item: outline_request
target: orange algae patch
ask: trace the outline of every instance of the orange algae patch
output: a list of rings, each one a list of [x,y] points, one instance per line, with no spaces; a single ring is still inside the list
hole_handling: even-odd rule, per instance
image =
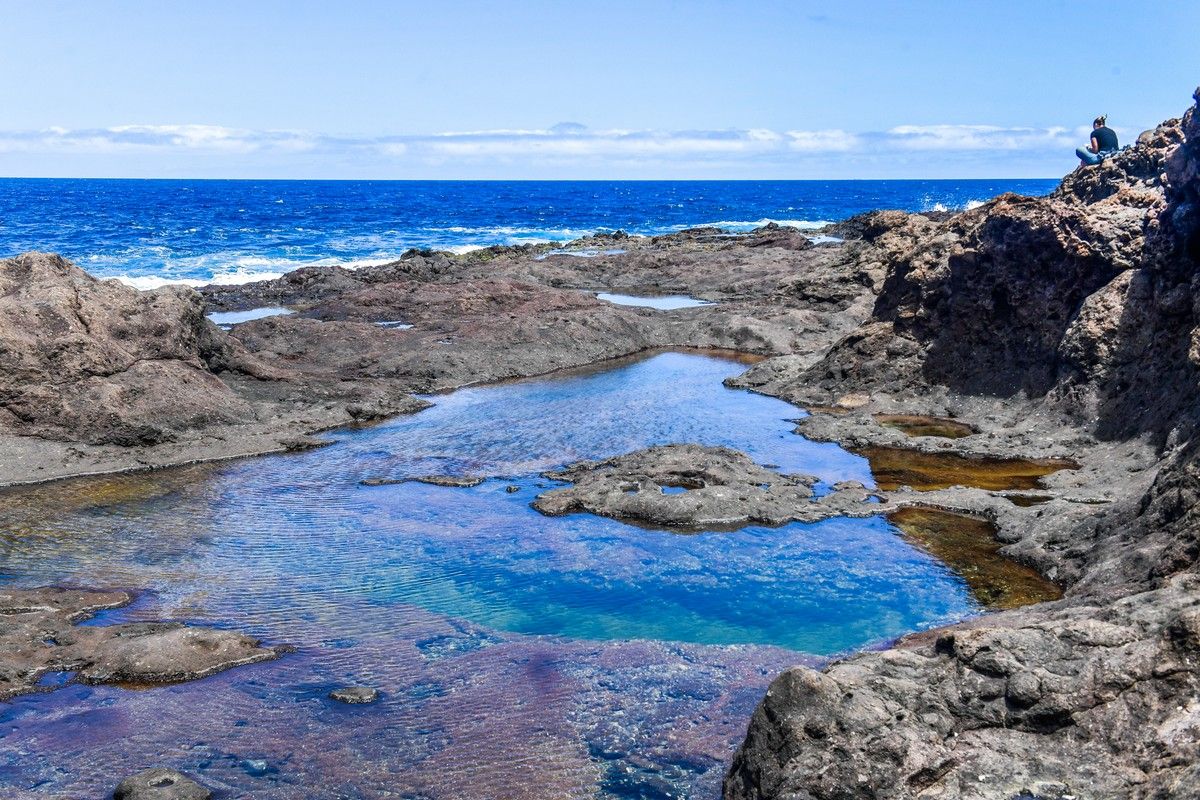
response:
[[[882,425],[897,429],[909,436],[930,436],[955,439],[975,434],[977,430],[970,425],[950,418],[924,415],[900,414],[875,414],[874,418]]]
[[[1063,595],[1061,589],[1030,567],[999,554],[1001,544],[995,537],[996,529],[991,522],[975,516],[921,507],[906,507],[889,514],[888,520],[899,529],[906,540],[937,558],[963,577],[975,598],[985,607],[996,610],[1007,609],[1058,599]]]
[[[1078,469],[1080,465],[1068,459],[1020,459],[989,457],[972,457],[951,453],[929,453],[903,448],[875,446],[854,450],[857,454],[867,458],[879,489],[890,491],[905,485],[923,491],[941,489],[957,485],[969,486],[989,490],[1028,490],[1040,487],[1040,478],[1063,469]]]

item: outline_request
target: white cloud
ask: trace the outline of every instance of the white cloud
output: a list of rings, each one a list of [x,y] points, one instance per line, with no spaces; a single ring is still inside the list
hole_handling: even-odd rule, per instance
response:
[[[161,125],[129,124],[100,129],[71,129],[55,126],[38,131],[0,131],[0,151],[33,152],[106,153],[148,151],[183,151],[221,153],[247,153],[265,150],[300,152],[314,149],[322,138],[296,131],[260,131],[199,124],[181,124]]]
[[[797,130],[787,131],[788,147],[793,150],[803,152],[844,152],[858,148],[861,144],[860,137],[842,130],[835,129],[811,131]]]
[[[1064,127],[1009,127],[965,124],[899,125],[883,131],[852,132],[840,129],[593,130],[574,122],[562,122],[547,128],[488,129],[388,136],[339,136],[287,130],[256,130],[205,124],[132,124],[90,129],[54,127],[30,131],[0,131],[0,147],[9,174],[37,174],[38,164],[87,164],[95,172],[121,168],[107,165],[137,164],[140,171],[177,174],[195,164],[212,174],[267,170],[272,174],[330,174],[331,170],[358,175],[491,175],[554,174],[562,176],[628,174],[698,175],[857,174],[893,174],[898,164],[910,173],[922,174],[922,164],[944,171],[950,163],[1024,170],[1024,174],[1055,174],[1059,164],[1069,168],[1074,148],[1086,141],[1087,131]],[[57,157],[70,155],[71,161],[56,162]]]
[[[1066,147],[1078,137],[1073,135],[1064,127],[1034,128],[1030,127],[1007,127],[984,125],[943,124],[939,125],[900,125],[887,130],[887,134],[893,144],[901,149],[918,150],[1024,150],[1051,147]]]

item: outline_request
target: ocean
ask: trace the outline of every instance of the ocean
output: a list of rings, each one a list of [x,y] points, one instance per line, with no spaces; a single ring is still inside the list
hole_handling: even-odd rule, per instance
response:
[[[0,179],[0,258],[33,249],[61,253],[94,275],[115,278],[142,289],[170,283],[238,283],[274,277],[301,266],[335,264],[359,266],[393,260],[409,248],[432,248],[463,252],[480,247],[570,240],[601,231],[623,230],[630,234],[655,235],[707,224],[742,232],[771,221],[807,230],[879,207],[915,211],[967,209],[1005,191],[1042,196],[1056,187],[1058,180],[721,181],[556,181],[550,182],[155,180],[89,179]]]

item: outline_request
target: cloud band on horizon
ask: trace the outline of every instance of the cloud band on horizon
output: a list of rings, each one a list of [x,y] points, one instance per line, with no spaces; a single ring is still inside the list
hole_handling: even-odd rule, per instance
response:
[[[243,173],[248,165],[299,168],[319,166],[318,172],[381,173],[381,177],[409,173],[483,173],[510,172],[509,177],[543,173],[656,170],[676,174],[690,170],[700,174],[774,170],[848,172],[899,163],[918,170],[948,163],[959,165],[1033,164],[1043,162],[1069,165],[1073,148],[1086,140],[1089,127],[1008,127],[960,124],[900,125],[881,131],[735,129],[731,130],[592,130],[575,123],[562,123],[546,129],[492,130],[385,136],[343,136],[288,130],[254,130],[201,124],[129,125],[89,129],[50,128],[32,131],[0,131],[0,168],[47,156],[68,157],[98,165],[127,163],[129,156],[173,162],[172,173],[186,172],[189,159],[208,173],[226,163],[232,173]],[[1134,131],[1118,130],[1126,141]]]

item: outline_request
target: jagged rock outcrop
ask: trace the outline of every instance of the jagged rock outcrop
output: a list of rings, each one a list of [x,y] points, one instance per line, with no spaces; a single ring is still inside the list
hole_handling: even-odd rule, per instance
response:
[[[902,639],[892,650],[856,656],[819,672],[796,667],[779,677],[760,706],[725,781],[726,798],[1156,798],[1200,796],[1200,509],[1200,402],[1200,252],[1200,110],[1194,105],[1185,115],[1141,136],[1134,148],[1093,168],[1080,168],[1048,199],[1005,196],[939,224],[894,217],[881,233],[866,228],[864,252],[890,265],[873,317],[805,373],[792,374],[767,362],[749,380],[787,397],[853,398],[868,412],[877,393],[936,398],[935,404],[982,407],[980,396],[1002,397],[1016,415],[1062,414],[1077,427],[1076,442],[1131,439],[1146,433],[1161,449],[1161,465],[1143,491],[1128,494],[1103,512],[1067,519],[1041,519],[1043,567],[1061,564],[1065,598]],[[1041,533],[1012,531],[1017,539]]]
[[[1102,382],[1114,389],[1106,396],[1096,378],[1100,369],[1117,369],[1136,347],[1136,342],[1114,344],[1113,325],[1136,331],[1152,314],[1145,306],[1147,276],[1135,274],[1145,263],[1146,237],[1167,206],[1161,179],[1168,158],[1184,134],[1180,122],[1175,119],[1142,136],[1136,146],[1096,167],[1078,169],[1048,198],[1005,195],[942,222],[897,212],[875,213],[858,221],[858,260],[865,265],[887,264],[888,271],[870,321],[834,348],[801,379],[805,401],[829,403],[847,391],[882,389],[892,391],[920,383],[940,384],[959,392],[1007,397],[1022,394],[1041,397],[1055,390],[1063,408],[1082,418],[1099,413],[1120,389],[1121,379]]]
[[[58,256],[32,253],[0,262],[0,425],[26,435],[124,445],[152,444],[176,438],[182,430],[218,423],[246,422],[252,415],[246,403],[216,377],[216,371],[238,370],[254,374],[259,368],[238,345],[205,320],[203,301],[193,290],[177,287],[144,294],[113,281],[99,281]]]

